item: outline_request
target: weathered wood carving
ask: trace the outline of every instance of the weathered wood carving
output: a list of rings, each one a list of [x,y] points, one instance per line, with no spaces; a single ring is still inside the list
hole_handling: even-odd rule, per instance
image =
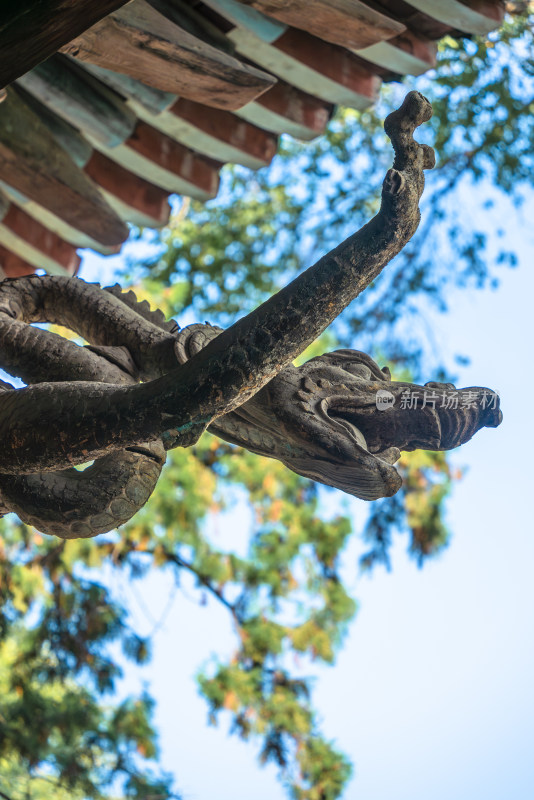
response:
[[[0,283],[0,366],[29,384],[19,391],[4,383],[0,388],[0,434],[4,445],[0,460],[0,513],[14,512],[40,530],[66,538],[93,536],[125,522],[146,502],[156,483],[168,448],[192,445],[206,428],[253,451],[279,459],[294,471],[368,500],[395,493],[401,481],[393,465],[403,448],[451,449],[468,440],[481,426],[496,426],[502,421],[495,395],[480,386],[456,391],[451,385],[429,384],[422,386],[395,382],[367,356],[356,351],[339,351],[314,359],[298,369],[290,364],[372,280],[413,235],[419,223],[418,202],[424,187],[423,170],[434,166],[433,149],[413,141],[413,130],[431,116],[430,104],[418,92],[411,92],[384,124],[395,151],[395,162],[384,179],[381,210],[370,222],[263,305],[225,331],[204,324],[182,329],[117,287],[105,290],[76,279],[30,276]],[[91,343],[84,348],[31,324],[45,321],[64,324]],[[72,468],[93,458],[96,462],[82,473]]]

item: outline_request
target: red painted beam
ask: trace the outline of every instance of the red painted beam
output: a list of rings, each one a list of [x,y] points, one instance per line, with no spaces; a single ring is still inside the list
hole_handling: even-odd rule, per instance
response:
[[[130,171],[141,177],[150,176],[151,182],[170,193],[185,194],[205,201],[216,196],[219,183],[218,171],[221,164],[210,159],[204,158],[145,122],[139,121],[133,134],[119,146],[112,148],[103,148],[93,141],[95,147],[111,159]]]
[[[170,207],[168,200],[168,192],[134,174],[98,151],[94,151],[84,168],[84,172],[99,186],[126,206],[139,212],[142,217],[146,217],[156,227],[165,225],[169,219]],[[131,221],[135,221],[132,216]]]
[[[11,204],[0,224],[6,228],[18,239],[24,241],[33,249],[43,254],[43,261],[42,265],[38,263],[34,265],[46,269],[46,258],[51,259],[71,275],[75,275],[78,270],[81,260],[76,251],[75,247],[62,239],[26,213],[16,205]]]
[[[34,274],[37,268],[27,262],[1,245],[0,246],[0,269],[4,271],[5,277],[12,278],[21,277],[27,275]]]
[[[381,83],[380,78],[370,69],[365,68],[358,57],[343,48],[331,44],[304,32],[289,27],[283,34],[272,43],[275,48],[288,55],[308,67],[329,78],[334,82],[368,99],[370,104],[376,100]]]
[[[306,93],[280,80],[275,86],[255,101],[256,104],[287,120],[289,124],[283,130],[292,133],[293,127],[306,129],[309,133],[308,139],[321,135],[325,130],[334,110],[334,105]],[[295,132],[296,137],[302,134]]]
[[[252,160],[259,162],[258,165],[268,165],[276,153],[278,141],[276,136],[239,118],[233,113],[208,107],[180,97],[169,109],[169,113],[183,120],[209,136],[224,143],[240,151]],[[198,150],[202,152],[201,141]],[[195,144],[191,141],[190,146],[194,148]]]

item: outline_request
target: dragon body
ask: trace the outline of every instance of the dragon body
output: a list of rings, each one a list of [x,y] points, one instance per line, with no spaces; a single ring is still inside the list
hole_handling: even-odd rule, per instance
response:
[[[403,448],[450,449],[469,439],[480,427],[500,424],[499,408],[482,401],[489,390],[477,387],[457,391],[449,385],[418,386],[396,382],[369,357],[356,351],[338,351],[312,360],[298,369],[291,363],[379,273],[415,232],[419,221],[418,202],[424,187],[423,170],[433,166],[432,149],[414,142],[413,129],[430,117],[430,104],[414,91],[384,124],[395,151],[395,160],[384,181],[381,210],[372,221],[248,316],[225,331],[205,324],[182,329],[116,286],[105,290],[75,278],[31,276],[0,282],[0,366],[28,384],[20,390],[2,382],[0,389],[0,514],[12,511],[39,530],[66,538],[92,536],[112,529],[130,519],[149,497],[159,477],[167,448],[192,445],[205,429],[257,453],[277,458],[296,472],[365,499],[391,495],[400,488],[400,478],[393,465]],[[90,343],[84,347],[34,325],[45,321],[66,326]],[[387,392],[389,408],[381,412],[376,394]],[[92,459],[94,464],[81,472],[74,467]],[[407,391],[413,399],[410,406],[402,403]],[[443,402],[428,400],[440,390]]]

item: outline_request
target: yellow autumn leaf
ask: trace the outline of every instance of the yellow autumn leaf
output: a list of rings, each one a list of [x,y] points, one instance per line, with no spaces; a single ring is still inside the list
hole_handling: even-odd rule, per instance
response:
[[[223,702],[223,707],[227,710],[236,711],[239,707],[239,700],[236,694],[233,690],[229,690],[225,695]]]

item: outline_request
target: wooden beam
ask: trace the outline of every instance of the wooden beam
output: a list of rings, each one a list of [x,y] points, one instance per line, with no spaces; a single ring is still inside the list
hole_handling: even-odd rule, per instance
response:
[[[150,181],[170,193],[182,194],[205,201],[216,196],[219,184],[218,165],[200,156],[146,123],[139,121],[133,135],[120,145],[113,148],[106,148],[94,141],[92,143],[96,149],[131,172],[143,178],[150,175]]]
[[[331,43],[350,49],[360,49],[394,37],[406,30],[404,25],[359,0],[240,0],[245,5],[250,6],[267,15]]]
[[[234,112],[239,116],[264,129],[278,134],[287,133],[298,139],[310,140],[324,133],[327,124],[332,115],[334,108],[333,104],[324,101],[307,94],[280,80],[275,86],[255,101]]]
[[[2,10],[2,22],[0,22],[0,87],[6,86],[44,60],[85,30],[124,4],[127,0],[51,0],[18,0],[10,9]]]
[[[17,256],[35,267],[44,269],[51,274],[66,275],[76,275],[81,260],[73,246],[66,242],[39,223],[14,204],[10,204],[0,223],[0,243]]]
[[[101,21],[62,49],[64,53],[116,72],[123,73],[165,92],[169,92],[215,107],[232,110],[240,107],[265,91],[276,82],[273,77],[254,67],[245,64],[206,43],[174,24],[143,0],[134,0],[127,6]]]
[[[199,153],[220,162],[238,163],[253,169],[258,169],[269,164],[277,151],[277,137],[270,133],[240,118],[233,113],[208,107],[183,98],[176,100],[169,110],[157,115],[152,115],[134,101],[130,101],[139,117],[172,138]]]
[[[10,89],[6,100],[0,104],[0,178],[27,197],[43,206],[72,226],[105,245],[111,246],[119,244],[128,237],[128,228],[112,210],[102,197],[92,181],[78,168],[69,156],[58,144],[46,125],[24,102],[14,90]]]
[[[149,4],[171,21],[197,38],[219,49],[234,55],[232,46],[219,26],[209,19],[205,12],[205,7],[203,3],[199,3],[195,0],[148,0]],[[195,5],[200,6],[195,9]]]
[[[121,97],[69,59],[56,55],[19,79],[17,83],[60,117],[73,125],[85,134],[89,133],[107,146],[112,147],[121,142],[133,132],[136,122],[135,114],[127,107]]]

